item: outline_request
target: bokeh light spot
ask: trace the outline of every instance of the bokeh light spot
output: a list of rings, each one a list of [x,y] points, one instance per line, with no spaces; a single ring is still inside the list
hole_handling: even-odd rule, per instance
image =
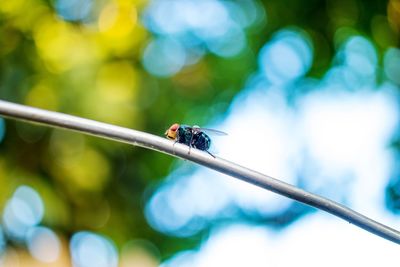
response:
[[[168,267],[172,266],[181,267],[187,267],[198,266],[197,262],[195,260],[196,255],[197,255],[195,251],[183,251],[178,253],[177,253],[171,258],[163,262],[159,267]]]
[[[177,212],[172,206],[169,202],[171,199],[170,187],[163,187],[158,190],[151,198],[147,203],[145,210],[145,213],[147,220],[151,226],[159,231],[166,233],[172,233],[179,236],[183,236],[192,235],[194,231],[186,231],[184,228],[190,218],[185,209],[177,214]]]
[[[90,13],[92,5],[92,0],[57,0],[56,4],[56,10],[59,15],[64,19],[70,21],[77,21],[84,20]]]
[[[26,1],[24,0],[17,0],[13,1],[4,1],[0,6],[0,8],[1,12],[11,14],[15,14],[20,12],[23,10],[26,3]]]
[[[100,31],[107,33],[107,35],[115,37],[127,37],[132,31],[137,22],[137,11],[134,5],[126,3],[125,4],[121,3],[118,4],[114,3],[110,3],[105,6],[101,12],[99,17],[98,24]]]
[[[396,35],[392,29],[390,27],[387,17],[382,15],[377,15],[372,19],[371,26],[371,31],[374,42],[384,48],[397,45],[396,44]]]
[[[138,78],[136,73],[131,64],[127,62],[123,61],[109,64],[106,64],[100,68],[97,79],[97,87],[99,91],[101,99],[104,99],[117,104],[124,102],[129,102],[133,100],[134,94],[136,88],[135,87],[138,83]],[[107,112],[111,112],[107,108]]]
[[[104,7],[99,16],[98,23],[98,24],[100,31],[106,31],[112,28],[115,24],[118,18],[119,10],[118,11],[118,6],[114,3],[110,3]]]
[[[211,38],[216,38],[220,37],[223,38],[226,33],[230,30],[231,22],[230,16],[226,7],[221,2],[213,0],[200,1],[202,2],[195,1],[191,1],[190,11],[184,15],[188,25],[192,28],[193,32],[200,38],[204,40]]]
[[[7,234],[16,239],[22,241],[30,227],[37,225],[42,219],[44,214],[44,206],[41,198],[39,194],[32,188],[28,186],[20,186],[15,192],[11,198],[6,204],[3,215],[3,220],[5,228]]]
[[[170,34],[183,32],[187,29],[185,25],[185,21],[181,16],[186,13],[184,11],[188,12],[187,7],[192,3],[189,1],[181,1],[181,3],[178,1],[151,1],[144,13],[144,20],[146,25],[153,31],[159,33],[166,34]],[[172,17],[171,14],[176,14]]]
[[[345,44],[344,50],[345,54],[345,63],[351,68],[358,73],[364,75],[372,75],[375,70],[377,62],[377,57],[375,49],[372,45],[370,41],[360,36],[355,36],[350,38],[349,38]]]
[[[4,250],[6,243],[6,241],[4,235],[3,230],[1,226],[0,224],[0,258]]]
[[[244,32],[238,27],[231,27],[231,29],[225,34],[224,38],[219,38],[211,39],[207,41],[207,46],[211,52],[219,56],[224,57],[232,57],[240,53],[246,46],[246,38]]]
[[[57,110],[58,106],[58,97],[55,91],[50,85],[45,82],[40,82],[30,90],[26,97],[26,103],[27,105],[36,107],[48,110]]]
[[[223,3],[228,10],[232,21],[234,21],[244,28],[249,27],[257,27],[264,23],[266,19],[266,12],[264,6],[260,2],[256,0],[257,1],[242,1],[232,2],[224,1]]]
[[[185,49],[180,42],[174,39],[170,38],[159,38],[154,40],[149,44],[145,50],[143,57],[143,63],[146,70],[156,76],[162,77],[166,77],[171,76],[175,74],[181,70],[185,63],[186,58],[186,54]]]
[[[116,267],[118,264],[118,256],[116,248],[114,244],[108,239],[100,235],[89,232],[83,231],[84,232],[79,232],[73,235],[70,242],[70,249],[72,257],[73,265],[77,267],[89,267],[93,266],[100,267]]]
[[[384,71],[387,77],[393,82],[399,85],[400,83],[400,49],[396,48],[389,48],[386,52],[384,58]]]
[[[95,86],[95,90],[91,90],[90,94],[90,98],[85,99],[85,112],[93,118],[98,120],[120,125],[127,127],[136,127],[140,120],[140,118],[136,117],[136,110],[132,103],[137,100],[138,85],[140,84],[140,77],[137,70],[133,67],[132,63],[124,60],[121,60],[103,64],[99,69],[96,76]],[[92,101],[94,97],[97,101]]]
[[[51,229],[44,227],[33,227],[28,231],[26,239],[27,243],[28,249],[32,256],[39,260],[43,262],[49,262],[47,263],[53,262],[57,260],[60,254],[60,242],[57,236]]]
[[[44,214],[44,205],[42,200],[39,194],[32,188],[28,186],[20,186],[15,192],[13,196],[11,204],[13,205],[13,208],[16,213],[17,217],[23,222],[30,225],[34,225],[38,224],[41,220]]]
[[[80,30],[65,22],[56,19],[52,16],[48,15],[44,15],[34,26],[33,30],[34,34],[34,38],[38,51],[39,56],[42,58],[49,71],[56,73],[63,72],[72,68],[90,63],[96,60],[98,55],[98,50],[93,49],[95,44],[92,41],[87,35],[82,34],[81,30]]]
[[[144,41],[147,37],[147,31],[142,26],[137,23],[138,17],[138,11],[137,7],[138,3],[134,1],[108,1],[100,11],[99,10],[98,25],[100,41],[102,49],[101,53],[103,53],[106,57],[108,54],[117,55],[124,58],[130,57],[134,51],[135,46],[142,46]]]
[[[88,147],[85,147],[81,154],[74,157],[63,155],[58,156],[58,159],[61,164],[55,169],[55,175],[60,178],[72,188],[79,189],[86,191],[99,191],[103,189],[109,178],[110,166],[103,154],[98,151]]]
[[[104,155],[97,150],[85,144],[85,140],[81,134],[72,133],[60,130],[55,130],[50,140],[50,156],[53,157],[53,163],[50,167],[53,173],[54,177],[58,178],[67,188],[71,188],[74,192],[79,190],[96,192],[103,189],[109,178],[110,166]]]
[[[312,63],[313,54],[310,39],[303,33],[290,30],[284,30],[274,35],[272,40],[265,45],[261,50],[259,56],[259,64],[261,69],[270,82],[275,83],[284,83],[289,82],[302,76],[308,71]]]

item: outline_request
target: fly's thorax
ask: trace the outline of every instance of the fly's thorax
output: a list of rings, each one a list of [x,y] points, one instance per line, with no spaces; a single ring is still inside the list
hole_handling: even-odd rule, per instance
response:
[[[182,125],[178,128],[177,133],[177,137],[176,139],[178,143],[187,144],[185,145],[190,145],[190,141],[191,143],[193,133],[192,132],[192,128],[186,125]]]

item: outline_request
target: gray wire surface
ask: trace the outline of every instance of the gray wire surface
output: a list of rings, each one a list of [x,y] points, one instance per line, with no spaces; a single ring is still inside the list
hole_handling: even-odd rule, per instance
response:
[[[400,232],[396,230],[369,218],[345,206],[321,196],[306,191],[284,182],[263,174],[220,158],[214,158],[205,152],[194,149],[188,155],[188,146],[179,144],[158,136],[130,129],[78,117],[56,112],[49,111],[0,100],[0,115],[10,118],[32,122],[54,127],[62,128],[113,140],[130,144],[161,152],[188,160],[255,185],[322,210],[341,218],[376,235],[399,244],[400,244]]]

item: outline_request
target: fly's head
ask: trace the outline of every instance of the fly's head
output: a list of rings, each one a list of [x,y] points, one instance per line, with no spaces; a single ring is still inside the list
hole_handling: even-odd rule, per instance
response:
[[[172,140],[176,140],[177,136],[178,128],[179,130],[180,125],[176,123],[175,123],[172,125],[166,130],[165,135],[168,139]]]

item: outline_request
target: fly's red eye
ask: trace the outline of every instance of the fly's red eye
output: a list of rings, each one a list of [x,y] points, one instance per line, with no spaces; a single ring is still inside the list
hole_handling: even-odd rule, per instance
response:
[[[179,129],[179,124],[176,123],[174,124],[170,127],[171,132],[172,131],[177,131],[178,127]]]

